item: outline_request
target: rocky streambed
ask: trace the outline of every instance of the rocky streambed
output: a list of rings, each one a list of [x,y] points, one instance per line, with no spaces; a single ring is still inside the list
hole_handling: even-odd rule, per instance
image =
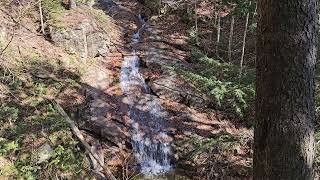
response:
[[[199,167],[207,168],[204,160],[211,158],[210,153],[204,154],[195,158],[193,156],[198,147],[198,143],[209,138],[220,137],[222,133],[237,134],[241,129],[235,128],[233,124],[218,118],[215,112],[205,108],[211,103],[209,98],[196,87],[187,82],[176,73],[175,69],[190,66],[187,60],[190,54],[187,48],[180,48],[188,45],[172,42],[159,30],[159,26],[144,21],[139,14],[145,11],[144,6],[135,1],[121,1],[117,3],[107,0],[99,0],[94,7],[110,17],[109,25],[89,18],[64,31],[52,29],[54,42],[68,48],[73,53],[80,54],[81,59],[86,60],[86,72],[82,79],[85,87],[88,105],[85,111],[87,121],[82,129],[100,138],[96,141],[101,146],[100,150],[104,155],[107,164],[118,169],[126,163],[130,165],[129,171],[142,173],[140,179],[152,179],[156,176],[160,179],[185,179],[199,175]],[[104,32],[105,27],[113,29],[109,32]],[[211,167],[213,173],[221,171]]]

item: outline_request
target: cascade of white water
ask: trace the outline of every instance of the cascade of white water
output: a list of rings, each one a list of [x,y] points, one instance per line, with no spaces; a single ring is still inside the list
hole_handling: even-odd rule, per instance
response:
[[[161,106],[153,96],[137,97],[137,87],[142,90],[141,96],[149,92],[149,88],[145,82],[143,77],[139,72],[139,64],[140,60],[135,51],[133,50],[131,56],[125,57],[122,64],[120,82],[122,90],[130,101],[130,117],[132,120],[132,143],[135,156],[139,164],[141,173],[148,175],[156,175],[167,172],[171,169],[171,151],[169,138],[167,134],[162,131],[162,124],[163,120],[161,116],[163,112]],[[140,14],[139,16],[140,22],[143,24],[139,30],[133,36],[131,45],[140,42],[140,36],[145,27],[145,23]],[[147,108],[147,115],[143,115],[135,106],[140,105],[141,103],[141,98]]]

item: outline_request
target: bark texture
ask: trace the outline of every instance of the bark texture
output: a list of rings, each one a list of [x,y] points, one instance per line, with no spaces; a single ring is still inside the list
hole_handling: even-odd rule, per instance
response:
[[[256,115],[254,153],[254,179],[259,180],[309,180],[313,179],[314,144],[314,130],[315,112],[314,93],[315,89],[314,80],[314,76],[316,53],[316,33],[315,29],[316,9],[316,0],[288,0],[284,1],[278,0],[260,0],[258,7],[259,21],[258,28],[257,51],[257,86]]]

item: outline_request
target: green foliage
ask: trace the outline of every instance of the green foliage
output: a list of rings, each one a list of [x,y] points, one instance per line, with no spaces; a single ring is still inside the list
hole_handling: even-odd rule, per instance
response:
[[[0,141],[0,158],[6,159],[10,159],[4,166],[0,165],[0,178],[19,179],[50,179],[52,174],[68,174],[68,178],[73,178],[78,179],[77,176],[85,176],[87,167],[84,154],[79,147],[78,140],[74,138],[73,134],[68,125],[63,118],[48,99],[49,96],[54,96],[62,91],[66,88],[78,91],[81,87],[78,74],[65,69],[54,60],[49,60],[43,61],[39,54],[31,52],[21,64],[17,64],[12,70],[15,78],[9,83],[3,84],[9,87],[11,93],[17,96],[6,99],[4,103],[0,104],[0,118],[2,125],[0,129],[0,137],[4,137]],[[37,162],[37,154],[38,150],[44,142],[48,143],[54,151],[51,158],[41,163]],[[73,110],[80,106],[79,102],[71,103]],[[19,106],[15,103],[19,97]]]
[[[77,144],[73,145],[75,146],[68,147],[64,147],[60,145],[55,148],[53,157],[49,164],[51,164],[55,166],[58,166],[61,170],[65,171],[76,170],[75,174],[76,173],[78,173],[81,171],[81,167],[83,167],[83,158],[79,152],[79,148],[76,146]]]
[[[0,160],[3,162],[1,162],[2,164],[0,166],[0,178],[3,177],[11,177],[17,174],[17,170],[12,162],[6,161],[8,162],[5,162],[5,158],[4,158],[0,156]]]
[[[193,71],[177,69],[177,72],[183,77],[200,88],[212,97],[213,97],[217,104],[226,108],[230,107],[234,111],[240,115],[242,115],[244,110],[248,106],[248,102],[254,98],[255,92],[254,82],[255,78],[254,71],[245,71],[242,76],[240,80],[238,76],[239,68],[229,63],[222,63],[207,56],[197,49],[192,50],[192,55],[194,62],[198,67],[199,71]]]
[[[61,18],[65,11],[66,10],[63,3],[63,0],[44,0],[43,3],[43,7],[45,18],[46,19],[50,21],[48,21],[50,25],[61,28],[65,27],[65,24],[64,24],[62,19]]]
[[[0,156],[6,155],[14,151],[17,151],[19,148],[20,147],[18,142],[16,141],[11,141],[7,139],[3,138],[0,138]]]
[[[196,16],[195,10],[192,8],[188,8],[185,10],[185,14],[184,12],[181,17],[181,21],[186,24],[187,24],[191,25],[189,24],[194,23],[194,19]]]
[[[198,33],[195,27],[196,26],[192,26],[188,32],[188,40],[189,44],[194,45],[196,45],[196,41],[198,36]]]
[[[0,142],[0,155],[8,155],[12,152],[16,151],[18,155],[17,160],[14,161],[14,165],[15,166],[11,167],[17,171],[16,177],[21,177],[27,179],[38,179],[39,175],[44,173],[44,171],[52,171],[52,173],[57,173],[53,171],[67,172],[72,173],[75,177],[84,172],[84,170],[88,165],[85,164],[85,159],[84,155],[80,149],[78,145],[78,141],[74,139],[73,135],[70,131],[69,127],[59,115],[52,111],[52,116],[44,117],[35,115],[29,117],[27,122],[23,123],[17,125],[17,128],[13,129],[11,136],[15,136],[22,140],[25,139],[26,134],[30,133],[34,129],[41,126],[47,128],[41,131],[49,135],[50,141],[54,147],[54,152],[51,158],[47,161],[40,163],[42,164],[37,163],[34,157],[35,152],[32,150],[26,150],[24,146],[28,144],[22,145],[15,140],[11,141],[5,139]],[[36,140],[44,136],[39,132],[33,135],[33,139]],[[56,117],[53,116],[55,114]]]
[[[200,154],[204,153],[204,152],[208,153],[212,153],[215,150],[220,153],[225,153],[232,152],[232,147],[237,143],[237,139],[231,135],[229,134],[221,134],[214,138],[209,138],[201,139],[194,137],[192,140],[195,147],[195,149],[191,157],[195,158]]]
[[[43,2],[43,6],[45,10],[48,10],[46,11],[50,13],[48,14],[55,13],[60,13],[64,11],[65,9],[65,7],[63,5],[63,0],[44,0]]]
[[[144,2],[145,6],[149,8],[153,13],[158,13],[160,8],[160,12],[162,7],[161,0],[147,0],[145,1]]]
[[[254,3],[250,3],[253,1],[244,0],[246,1],[240,0],[238,0],[237,6],[235,12],[236,15],[241,16],[246,15],[248,13],[253,13],[255,9],[255,5]]]
[[[37,179],[37,176],[41,167],[32,162],[32,160],[30,156],[24,154],[24,156],[23,156],[14,163],[15,168],[18,170],[17,176],[24,179],[33,180]]]
[[[110,26],[111,22],[110,16],[107,15],[103,10],[93,9],[88,12],[93,16],[91,17],[93,17],[101,24],[101,28],[105,31],[103,32],[110,34],[115,32],[113,32],[115,28],[116,27],[112,27]]]
[[[10,106],[5,103],[4,103],[0,105],[0,120],[2,123],[5,122],[10,122],[10,123],[14,122],[18,119],[19,115],[19,111],[20,111],[18,107],[14,106]]]
[[[246,15],[248,13],[254,13],[256,7],[256,3],[251,2],[253,1],[247,0],[222,0],[220,4],[221,8],[222,7],[225,5],[235,4],[236,5],[235,8],[232,13],[233,15],[241,17],[242,16]]]
[[[252,33],[256,32],[257,28],[257,23],[255,23],[251,24],[248,28],[248,30]]]

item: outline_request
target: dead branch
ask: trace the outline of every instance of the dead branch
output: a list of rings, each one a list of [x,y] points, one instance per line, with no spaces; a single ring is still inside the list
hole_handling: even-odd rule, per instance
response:
[[[14,38],[15,34],[15,27],[13,30],[13,33],[10,39],[6,45],[1,51],[0,49],[0,58],[2,56],[5,51],[10,45]]]
[[[101,161],[98,154],[93,152],[90,145],[86,142],[80,130],[79,129],[66,113],[62,107],[59,104],[56,100],[52,100],[52,102],[61,115],[63,116],[65,120],[69,125],[71,129],[73,132],[84,146],[86,150],[90,153],[103,169],[109,177],[112,180],[116,180],[116,179],[112,173]]]

